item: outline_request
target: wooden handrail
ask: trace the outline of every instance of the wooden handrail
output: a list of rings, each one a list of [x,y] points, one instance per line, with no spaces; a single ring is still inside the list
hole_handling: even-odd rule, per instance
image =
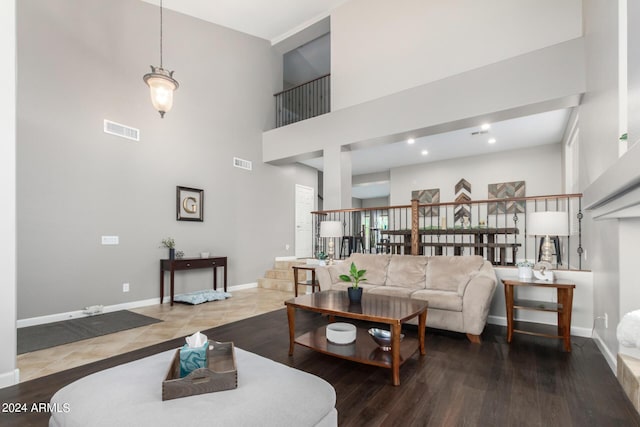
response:
[[[564,194],[540,196],[533,196],[513,198],[474,200],[462,203],[460,202],[449,202],[426,204],[419,204],[419,207],[427,207],[450,206],[465,204],[478,204],[497,203],[523,201],[536,200],[566,199],[569,198],[581,198],[583,193],[573,193],[571,194]],[[324,215],[331,213],[350,212],[359,212],[379,210],[399,209],[404,208],[408,209],[412,207],[412,205],[396,205],[392,206],[387,206],[363,208],[357,208],[341,209],[317,211],[312,211],[311,214]]]

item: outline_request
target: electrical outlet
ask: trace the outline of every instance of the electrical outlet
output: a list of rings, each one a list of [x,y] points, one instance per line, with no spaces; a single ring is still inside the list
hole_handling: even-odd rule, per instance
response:
[[[608,329],[608,315],[605,311],[604,316],[604,323],[605,329]]]
[[[123,283],[122,286],[122,292],[129,292],[130,288],[130,287],[129,283]]]
[[[288,244],[285,245],[285,250],[289,251],[288,250],[290,249],[290,245]]]

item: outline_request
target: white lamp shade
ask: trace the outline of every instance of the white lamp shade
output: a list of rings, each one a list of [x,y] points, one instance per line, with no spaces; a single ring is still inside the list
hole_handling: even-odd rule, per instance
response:
[[[546,212],[535,212],[527,214],[527,234],[532,235],[565,236],[569,235],[568,228],[568,219],[567,212],[559,211],[548,211]]]
[[[340,221],[324,221],[320,223],[320,237],[326,238],[343,237],[342,224]]]

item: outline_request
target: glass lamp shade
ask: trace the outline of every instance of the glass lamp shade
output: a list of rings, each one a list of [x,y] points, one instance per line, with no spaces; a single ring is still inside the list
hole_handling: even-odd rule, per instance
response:
[[[178,82],[172,77],[174,71],[167,71],[160,67],[151,66],[152,72],[144,76],[143,79],[150,89],[151,100],[154,107],[160,114],[163,118],[165,113],[171,110],[173,103],[173,93],[179,86]]]

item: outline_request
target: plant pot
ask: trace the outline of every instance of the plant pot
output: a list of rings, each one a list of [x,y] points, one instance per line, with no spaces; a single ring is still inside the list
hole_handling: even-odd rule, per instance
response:
[[[169,248],[169,259],[171,260],[175,259],[175,248]]]
[[[348,295],[350,302],[356,304],[361,302],[362,297],[363,289],[359,287],[357,288],[350,287],[346,290],[348,291]]]
[[[518,277],[522,279],[531,279],[533,275],[533,271],[532,267],[518,267]]]

